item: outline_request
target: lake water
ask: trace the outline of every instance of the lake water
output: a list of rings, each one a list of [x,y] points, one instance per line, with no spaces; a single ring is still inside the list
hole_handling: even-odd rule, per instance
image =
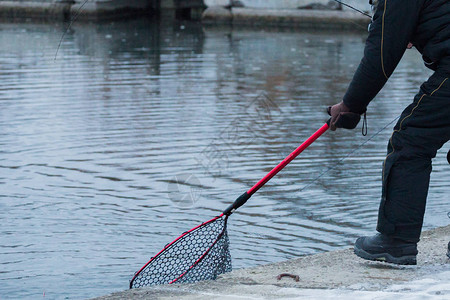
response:
[[[126,289],[133,274],[152,256],[181,233],[219,214],[238,196],[248,189],[327,120],[325,107],[340,101],[362,55],[364,35],[355,33],[207,28],[188,22],[153,22],[144,19],[124,22],[93,24],[75,23],[64,39],[55,60],[56,49],[64,30],[60,24],[0,24],[0,299],[73,299],[88,298]],[[369,134],[363,138],[360,125],[355,131],[327,132],[229,218],[229,232],[234,268],[248,267],[351,246],[358,236],[374,233],[380,193],[381,167],[393,123],[343,161],[339,161],[397,117],[430,73],[422,64],[418,54],[410,49],[385,88],[370,106],[368,114]],[[447,144],[435,158],[424,228],[447,225],[450,167],[446,162]],[[335,167],[316,180],[322,172]]]

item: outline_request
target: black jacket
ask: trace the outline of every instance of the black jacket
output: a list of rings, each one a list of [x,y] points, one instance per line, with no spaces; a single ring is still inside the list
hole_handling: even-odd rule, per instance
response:
[[[410,41],[421,52],[426,65],[433,70],[439,70],[447,74],[450,73],[450,0],[380,0],[369,29],[369,35],[365,45],[364,56],[343,99],[344,103],[354,112],[363,113],[370,102],[382,88],[398,64]]]

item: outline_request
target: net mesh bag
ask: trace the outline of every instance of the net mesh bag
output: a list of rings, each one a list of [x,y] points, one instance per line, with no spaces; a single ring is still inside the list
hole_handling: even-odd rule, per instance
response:
[[[191,283],[206,280],[215,280],[218,275],[231,271],[231,258],[229,250],[229,241],[226,228],[227,222],[227,218],[217,217],[185,233],[173,242],[169,244],[159,253],[154,257],[137,273],[130,283],[130,288],[137,288],[147,286],[174,283]]]

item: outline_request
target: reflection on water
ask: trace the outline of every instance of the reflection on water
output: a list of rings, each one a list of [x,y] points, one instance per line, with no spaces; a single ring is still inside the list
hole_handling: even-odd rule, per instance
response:
[[[155,24],[145,20],[107,24],[75,24],[64,40],[56,60],[54,56],[63,28],[50,25],[0,24],[0,57],[0,298],[37,298],[42,296],[51,299],[92,297],[127,288],[128,280],[151,256],[182,232],[218,214],[324,123],[327,118],[323,108],[340,100],[361,56],[364,37],[360,35],[318,32],[258,31],[205,28],[193,23]],[[383,131],[360,150],[304,190],[300,191],[323,171],[332,166],[366,139],[356,130],[327,133],[255,195],[229,219],[229,231],[234,268],[247,267],[350,246],[356,237],[374,231],[380,189],[380,171],[390,130]],[[412,98],[419,85],[429,74],[421,64],[419,56],[410,50],[389,83],[369,109],[369,136],[396,117]],[[449,168],[442,148],[435,160],[425,226],[429,228],[447,224]],[[264,106],[263,113],[272,112],[271,118],[251,116],[263,92],[274,102]]]

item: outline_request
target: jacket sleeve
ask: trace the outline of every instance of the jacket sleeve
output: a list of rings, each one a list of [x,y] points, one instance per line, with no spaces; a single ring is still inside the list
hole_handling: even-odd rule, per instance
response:
[[[369,35],[366,41],[363,57],[358,67],[343,99],[344,103],[354,112],[361,113],[365,112],[367,106],[371,100],[375,97],[385,84],[398,64],[404,53],[408,44],[412,37],[416,29],[423,0],[380,0],[369,29]]]

